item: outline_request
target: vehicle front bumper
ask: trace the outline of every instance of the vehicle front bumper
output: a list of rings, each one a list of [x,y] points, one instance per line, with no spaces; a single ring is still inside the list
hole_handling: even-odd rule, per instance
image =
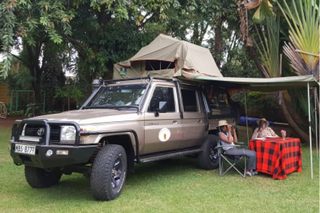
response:
[[[45,145],[24,143],[11,141],[10,150],[10,154],[13,160],[16,165],[21,165],[23,164],[29,166],[41,168],[46,168],[65,167],[73,165],[77,165],[89,163],[90,159],[93,157],[97,150],[98,145],[77,145],[79,146],[73,145]],[[15,144],[22,144],[35,145],[36,147],[35,155],[29,155],[25,154],[15,153]],[[57,150],[63,150],[68,152],[68,155],[62,155],[57,154]],[[46,154],[48,150],[52,150],[52,156],[47,156]]]

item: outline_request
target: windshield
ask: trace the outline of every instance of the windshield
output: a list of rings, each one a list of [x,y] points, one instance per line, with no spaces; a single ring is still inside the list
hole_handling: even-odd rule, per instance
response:
[[[101,88],[95,96],[89,103],[85,108],[117,108],[115,109],[124,108],[134,108],[139,109],[139,106],[145,93],[147,84],[135,84],[133,85],[112,85],[104,87]]]

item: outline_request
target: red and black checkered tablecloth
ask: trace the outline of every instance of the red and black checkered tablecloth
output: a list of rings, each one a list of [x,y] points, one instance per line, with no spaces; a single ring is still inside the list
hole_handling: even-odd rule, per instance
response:
[[[265,140],[250,140],[249,145],[249,149],[256,151],[257,171],[263,173],[272,175],[273,179],[286,179],[287,175],[295,171],[300,172],[302,171],[302,158],[301,143],[299,138],[287,138],[284,140],[281,138],[268,138]]]

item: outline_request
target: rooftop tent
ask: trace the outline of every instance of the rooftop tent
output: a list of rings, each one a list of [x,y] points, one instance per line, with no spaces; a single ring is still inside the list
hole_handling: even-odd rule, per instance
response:
[[[152,76],[155,77],[164,77],[168,78],[181,76],[185,73],[192,76],[202,75],[216,77],[222,77],[222,76],[209,50],[209,49],[184,41],[183,41],[161,34],[154,39],[151,43],[141,49],[132,57],[126,61],[118,63],[114,65],[113,78],[116,79],[140,77]]]

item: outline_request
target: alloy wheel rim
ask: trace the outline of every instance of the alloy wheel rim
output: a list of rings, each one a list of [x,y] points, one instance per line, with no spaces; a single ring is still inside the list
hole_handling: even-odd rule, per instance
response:
[[[215,158],[216,155],[216,152],[213,146],[211,145],[210,144],[209,151],[209,157],[210,161],[214,162],[216,160],[216,156]]]
[[[123,167],[121,157],[120,155],[115,161],[112,169],[112,173],[111,184],[113,189],[117,188],[121,185],[123,170],[122,172]]]

